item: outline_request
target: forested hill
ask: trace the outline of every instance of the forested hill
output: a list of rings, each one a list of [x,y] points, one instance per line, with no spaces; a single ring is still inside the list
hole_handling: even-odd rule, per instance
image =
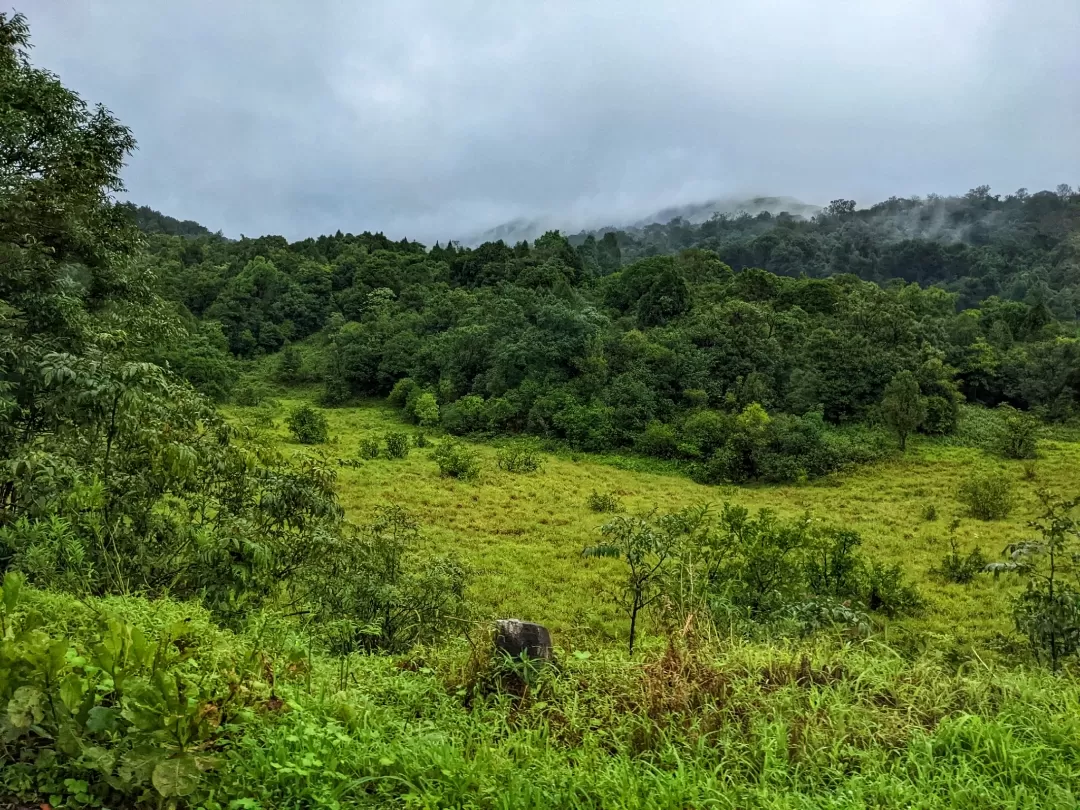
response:
[[[889,385],[912,390],[915,425],[929,434],[952,432],[962,400],[993,406],[1005,403],[1055,419],[1071,418],[1080,403],[1080,350],[1075,313],[1080,294],[1080,196],[1063,187],[1057,191],[997,198],[981,188],[957,199],[895,200],[861,211],[840,200],[810,221],[781,216],[716,218],[697,226],[678,223],[569,239],[551,231],[531,244],[486,243],[474,249],[391,240],[380,234],[338,234],[295,242],[272,236],[231,242],[217,237],[151,236],[151,255],[164,294],[195,316],[192,339],[159,355],[209,394],[226,397],[234,379],[224,354],[250,359],[318,334],[303,364],[294,349],[283,361],[282,377],[324,380],[328,405],[357,396],[396,396],[413,413],[422,394],[451,432],[526,432],[562,438],[589,450],[634,447],[655,455],[718,460],[717,478],[784,478],[823,472],[873,451],[828,444],[829,425],[878,422]],[[729,445],[740,432],[755,435],[746,447]]]
[[[763,212],[755,216],[719,214],[697,225],[682,219],[617,232],[624,260],[671,253],[688,248],[710,249],[733,268],[760,267],[782,275],[820,277],[848,272],[879,283],[899,278],[924,285],[939,284],[959,293],[960,306],[972,306],[992,294],[1012,300],[1042,301],[1059,317],[1075,319],[1080,303],[1080,196],[1066,185],[1032,194],[1023,189],[1001,198],[984,186],[957,197],[895,198],[858,210],[852,200],[837,200],[813,218]],[[575,235],[571,240],[588,252],[601,233]]]

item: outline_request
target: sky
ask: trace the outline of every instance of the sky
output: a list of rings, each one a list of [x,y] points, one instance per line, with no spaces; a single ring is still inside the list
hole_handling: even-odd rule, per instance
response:
[[[133,130],[140,146],[123,172],[130,199],[232,236],[278,234],[294,239],[335,232],[383,231],[394,239],[461,239],[511,219],[536,218],[572,229],[630,222],[666,206],[723,197],[785,195],[821,205],[841,196],[868,205],[893,195],[961,193],[985,183],[998,193],[1080,184],[1080,5],[1078,0],[581,0],[387,0],[168,0],[13,0],[30,24],[34,63],[53,71],[89,102],[102,103]]]

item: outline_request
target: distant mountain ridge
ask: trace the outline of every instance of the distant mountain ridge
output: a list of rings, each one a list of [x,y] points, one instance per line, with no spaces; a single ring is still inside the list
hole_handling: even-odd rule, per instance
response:
[[[656,224],[666,224],[675,219],[682,219],[693,224],[699,224],[708,220],[715,214],[739,215],[744,213],[752,216],[765,212],[775,215],[783,212],[808,219],[823,210],[821,206],[810,204],[789,196],[758,196],[750,198],[715,198],[710,200],[666,207],[636,221],[608,222],[602,225],[595,219],[591,223],[553,217],[517,218],[473,235],[461,243],[471,246],[501,240],[508,244],[534,240],[549,230],[558,230],[566,234],[594,231],[620,230],[630,231]]]

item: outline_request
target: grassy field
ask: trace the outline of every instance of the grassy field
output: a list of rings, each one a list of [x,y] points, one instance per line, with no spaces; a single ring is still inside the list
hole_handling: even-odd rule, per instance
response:
[[[396,503],[416,512],[431,550],[455,550],[474,570],[471,597],[481,617],[514,616],[542,621],[554,629],[556,664],[531,670],[493,657],[491,646],[458,635],[397,655],[361,653],[333,657],[289,606],[272,605],[226,627],[200,604],[139,596],[84,597],[27,588],[14,600],[0,599],[0,676],[49,662],[48,675],[18,689],[0,720],[0,806],[9,806],[202,808],[209,810],[378,807],[487,810],[758,808],[765,810],[1076,808],[1080,794],[1080,684],[1074,664],[1058,672],[1000,652],[1018,640],[1010,625],[1009,596],[1019,583],[985,576],[970,586],[941,584],[928,571],[942,556],[949,522],[960,510],[957,487],[973,467],[1002,464],[1018,490],[1018,505],[1008,520],[986,523],[964,518],[958,533],[965,550],[979,543],[990,554],[1025,534],[1024,520],[1035,513],[1038,485],[1069,492],[1077,483],[1078,443],[1046,441],[1034,475],[1021,463],[1002,463],[972,448],[936,442],[916,443],[905,457],[802,486],[709,488],[652,462],[551,452],[539,472],[517,476],[496,468],[496,443],[476,443],[484,471],[473,484],[440,477],[429,450],[413,449],[406,459],[358,461],[359,443],[391,430],[417,432],[379,402],[328,411],[332,441],[312,449],[290,441],[283,416],[303,400],[284,400],[269,434],[287,452],[316,452],[357,463],[340,467],[339,490],[350,519],[364,523],[379,506]],[[853,527],[862,533],[867,557],[902,564],[929,602],[923,614],[894,622],[870,637],[714,637],[694,627],[651,635],[630,660],[625,647],[626,624],[607,596],[617,563],[580,556],[609,516],[590,512],[585,500],[592,490],[615,493],[629,512],[729,501]],[[3,741],[15,723],[48,723],[80,733],[56,755],[43,731],[38,754]],[[134,719],[125,736],[113,732],[117,717]],[[107,801],[110,786],[125,791],[126,802]],[[230,417],[247,421],[250,411],[231,408]],[[149,770],[148,755],[168,757]]]
[[[590,511],[585,500],[591,491],[616,493],[627,512],[670,511],[694,504],[733,502],[755,509],[768,507],[787,517],[809,512],[814,519],[858,530],[868,557],[902,565],[919,586],[929,605],[921,616],[896,622],[887,630],[896,638],[911,634],[914,643],[936,643],[981,649],[995,646],[1010,629],[1008,597],[1018,585],[1011,577],[981,577],[971,585],[945,584],[928,573],[948,548],[949,524],[954,516],[962,518],[957,534],[963,552],[976,546],[995,559],[1007,543],[1027,536],[1025,521],[1037,513],[1036,489],[1046,486],[1067,495],[1080,487],[1080,444],[1044,440],[1033,481],[1026,463],[1000,460],[977,449],[926,440],[912,443],[906,456],[798,486],[713,487],[698,485],[681,474],[620,469],[626,461],[565,452],[546,454],[540,472],[524,475],[501,472],[496,465],[497,443],[475,443],[484,466],[479,480],[471,483],[441,477],[428,449],[415,449],[403,460],[376,459],[340,469],[339,488],[349,519],[362,523],[380,504],[395,503],[414,511],[424,527],[424,538],[433,550],[455,550],[475,571],[471,596],[484,613],[540,621],[551,627],[561,645],[594,646],[625,636],[625,619],[616,611],[608,594],[615,562],[581,558],[581,549],[597,540],[599,527],[610,517]],[[328,410],[331,442],[314,450],[335,458],[356,459],[359,441],[393,430],[418,431],[402,422],[398,411],[380,402]],[[986,522],[964,517],[956,491],[972,469],[1001,468],[1016,482],[1017,506],[1007,520]],[[312,452],[292,441],[279,416],[270,431],[286,450]],[[302,400],[281,399],[282,415]],[[924,514],[932,505],[938,517],[928,521]],[[233,409],[232,416],[244,419],[244,409]]]

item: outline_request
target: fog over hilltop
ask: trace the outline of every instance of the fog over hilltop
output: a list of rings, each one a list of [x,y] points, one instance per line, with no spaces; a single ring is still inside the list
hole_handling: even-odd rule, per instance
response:
[[[894,195],[956,194],[986,182],[998,193],[1080,181],[1079,3],[1058,0],[887,0],[871,3],[803,3],[792,0],[677,1],[670,3],[439,3],[427,0],[372,4],[183,0],[166,4],[111,0],[97,3],[23,3],[32,25],[35,63],[55,70],[90,102],[102,102],[133,130],[141,146],[124,172],[131,199],[234,236],[279,233],[293,239],[327,232],[371,230],[427,242],[476,237],[510,222],[507,234],[553,225],[568,229],[645,222],[688,205],[693,217],[710,215],[717,201],[743,201],[773,193],[820,205],[842,196],[867,205]]]

